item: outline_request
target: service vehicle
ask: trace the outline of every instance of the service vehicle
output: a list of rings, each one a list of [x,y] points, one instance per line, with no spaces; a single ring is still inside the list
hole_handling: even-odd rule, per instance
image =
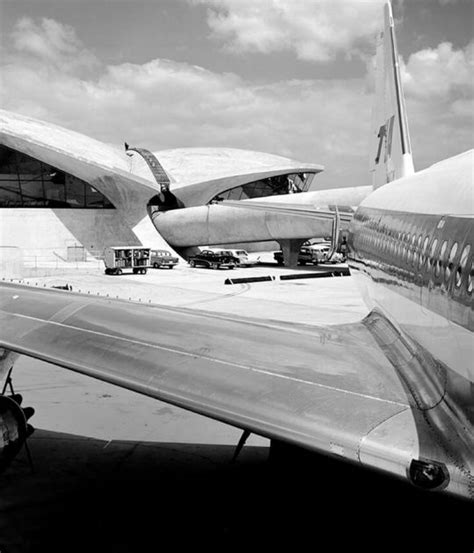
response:
[[[178,257],[172,256],[171,252],[164,250],[151,250],[150,257],[150,265],[154,268],[166,268],[173,269],[176,264],[180,263]]]
[[[105,274],[112,275],[120,275],[125,272],[130,272],[134,274],[146,274],[148,268],[150,268],[150,248],[146,247],[126,246],[119,246],[115,247],[109,247],[105,248],[104,254]]]
[[[198,254],[189,258],[188,261],[190,266],[193,267],[201,266],[213,269],[225,268],[232,269],[239,264],[238,258],[228,254],[223,254],[209,250],[203,250]]]

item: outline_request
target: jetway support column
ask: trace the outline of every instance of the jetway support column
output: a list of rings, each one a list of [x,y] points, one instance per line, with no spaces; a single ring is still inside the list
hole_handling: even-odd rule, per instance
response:
[[[284,239],[279,241],[279,243],[283,253],[283,257],[285,266],[296,267],[298,263],[298,257],[301,246],[305,241],[305,239]]]

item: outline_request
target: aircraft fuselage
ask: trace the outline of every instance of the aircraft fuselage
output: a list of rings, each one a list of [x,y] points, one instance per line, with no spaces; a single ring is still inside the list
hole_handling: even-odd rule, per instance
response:
[[[474,327],[472,304],[472,260],[473,252],[472,175],[473,155],[472,151],[445,161],[412,176],[390,183],[376,191],[359,206],[351,224],[349,239],[350,250],[348,262],[369,308],[381,310],[420,345],[462,378],[472,383],[474,379],[472,359],[474,348],[472,334]]]

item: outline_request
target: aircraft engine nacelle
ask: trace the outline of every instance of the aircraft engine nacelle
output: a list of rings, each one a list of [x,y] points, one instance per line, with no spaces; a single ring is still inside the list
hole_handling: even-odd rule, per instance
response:
[[[22,408],[21,406],[22,398],[18,393],[11,396],[0,395],[0,473],[8,467],[20,450],[28,437],[35,430],[28,423],[28,421],[34,413],[34,409],[30,407]]]

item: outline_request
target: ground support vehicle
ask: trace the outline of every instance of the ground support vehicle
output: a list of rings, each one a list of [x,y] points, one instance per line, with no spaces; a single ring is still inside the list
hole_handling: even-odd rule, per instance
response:
[[[150,257],[150,265],[154,268],[166,268],[173,269],[176,264],[180,263],[178,257],[172,256],[170,252],[166,250],[151,250]]]
[[[203,250],[200,254],[190,257],[188,261],[191,267],[195,267],[199,266],[214,269],[225,268],[232,269],[239,264],[238,258],[227,254],[222,254],[209,250]]]
[[[119,275],[125,272],[130,272],[134,274],[146,274],[148,268],[150,268],[150,248],[145,247],[125,246],[118,246],[116,247],[106,247],[104,254],[105,274],[112,275]]]

